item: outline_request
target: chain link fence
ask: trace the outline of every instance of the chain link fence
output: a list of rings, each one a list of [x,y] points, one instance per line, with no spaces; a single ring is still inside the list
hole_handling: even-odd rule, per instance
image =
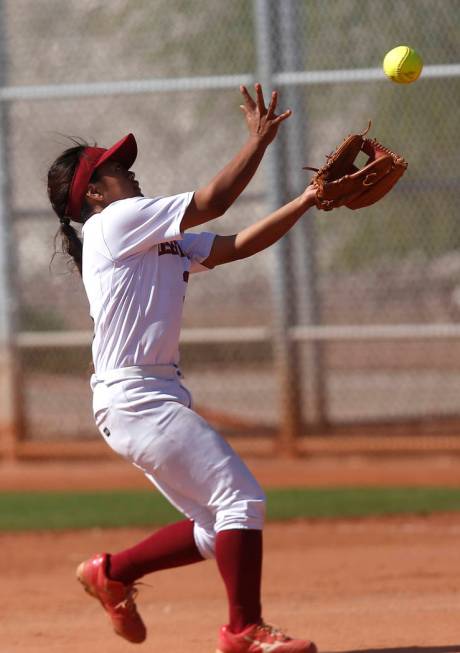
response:
[[[460,0],[340,0],[234,0],[230,2],[170,0],[81,0],[77,4],[51,0],[2,0],[4,143],[7,181],[5,194],[12,236],[10,285],[21,382],[19,388],[24,438],[31,440],[95,438],[89,387],[91,323],[81,281],[59,254],[51,260],[58,223],[47,203],[45,183],[48,166],[75,136],[106,147],[131,130],[140,144],[135,172],[147,194],[171,194],[193,189],[207,182],[236,152],[245,139],[238,85],[258,80],[280,91],[280,107],[292,106],[295,112],[249,187],[227,214],[208,229],[230,234],[262,217],[273,205],[294,197],[310,179],[301,166],[321,166],[325,157],[348,133],[363,131],[372,119],[371,135],[404,155],[409,163],[408,172],[383,202],[355,213],[343,208],[328,214],[312,211],[282,242],[256,257],[192,278],[186,303],[182,359],[185,376],[201,412],[227,433],[317,432],[342,425],[423,422],[460,416],[460,329],[455,329],[460,316],[460,223],[458,219],[458,141]],[[380,70],[384,53],[398,44],[409,44],[421,53],[426,67],[419,82],[404,87],[387,81]]]

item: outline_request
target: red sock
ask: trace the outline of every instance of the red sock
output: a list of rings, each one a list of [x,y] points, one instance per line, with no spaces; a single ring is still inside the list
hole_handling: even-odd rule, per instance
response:
[[[261,601],[260,596],[262,564],[262,531],[258,530],[235,529],[217,532],[216,540],[216,558],[219,570],[226,586],[229,603],[229,627],[232,632],[237,633],[245,629],[248,625],[258,623],[261,618]]]
[[[193,522],[189,520],[184,520],[160,529],[144,540],[132,547],[121,552],[110,556],[108,574],[111,579],[129,584],[149,573],[163,569],[176,567],[198,562],[203,559],[196,546],[193,534]]]

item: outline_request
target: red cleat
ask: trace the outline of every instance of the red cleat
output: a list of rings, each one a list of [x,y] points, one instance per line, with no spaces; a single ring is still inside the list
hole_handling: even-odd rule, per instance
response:
[[[216,653],[317,653],[316,645],[310,641],[290,638],[280,630],[261,622],[260,624],[251,625],[243,631],[237,634],[230,632],[227,626],[223,626],[220,631],[218,645]]]
[[[82,584],[86,592],[98,600],[111,619],[115,632],[122,637],[133,643],[142,643],[146,638],[146,628],[136,608],[135,599],[136,591],[133,585],[125,585],[121,582],[109,579],[106,574],[107,554],[96,554],[86,561],[81,563],[77,569],[77,578]]]

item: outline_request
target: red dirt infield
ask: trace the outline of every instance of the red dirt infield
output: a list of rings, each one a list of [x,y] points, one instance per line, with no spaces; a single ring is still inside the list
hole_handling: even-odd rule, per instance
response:
[[[460,486],[460,455],[438,455],[430,454],[408,455],[379,455],[312,456],[287,459],[263,456],[242,456],[263,487],[289,487],[366,486]],[[17,490],[108,490],[112,488],[148,488],[153,487],[138,470],[112,454],[107,460],[26,462],[0,463],[0,491]]]
[[[302,521],[268,525],[265,532],[264,583],[265,620],[318,643],[319,650],[349,653],[460,653],[460,514],[374,519]],[[147,529],[88,530],[83,532],[0,534],[2,588],[0,594],[0,653],[119,653],[134,650],[198,653],[214,652],[218,627],[226,620],[224,591],[213,561],[150,575],[141,586],[138,604],[150,632],[147,642],[137,648],[114,635],[98,603],[86,595],[74,578],[76,564],[96,551],[123,549],[149,534]],[[346,457],[283,460],[267,459],[247,459],[248,464],[264,486],[400,485],[460,485],[460,459],[454,457]],[[110,460],[105,462],[0,464],[0,490],[75,489],[97,489],[151,487],[141,474],[127,464]]]

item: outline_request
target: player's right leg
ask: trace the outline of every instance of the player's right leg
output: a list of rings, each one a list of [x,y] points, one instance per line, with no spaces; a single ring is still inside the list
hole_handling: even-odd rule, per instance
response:
[[[81,583],[87,593],[99,600],[110,619],[116,633],[125,639],[133,643],[142,643],[146,637],[146,628],[136,608],[135,599],[136,590],[133,584],[126,584],[110,579],[107,574],[107,554],[96,554],[79,565],[77,569],[77,578]]]
[[[131,642],[143,642],[146,637],[146,628],[136,608],[135,599],[136,594],[135,581],[147,574],[158,570],[176,567],[204,560],[195,543],[193,522],[186,519],[159,529],[136,545],[112,555],[107,553],[97,554],[80,564],[77,570],[77,577],[87,592],[99,601],[111,620],[116,633]]]

